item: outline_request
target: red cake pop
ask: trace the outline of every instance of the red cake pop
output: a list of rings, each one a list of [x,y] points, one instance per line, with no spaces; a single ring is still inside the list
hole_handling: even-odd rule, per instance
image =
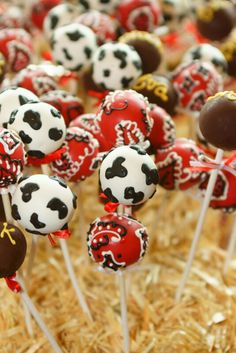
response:
[[[29,66],[16,75],[14,82],[15,85],[29,90],[36,94],[38,96],[40,96],[52,90],[58,89],[57,88],[57,84],[54,79],[43,70],[39,68],[36,66],[33,67]]]
[[[21,175],[24,166],[26,161],[25,158],[24,144],[15,132],[4,128],[0,128],[0,193],[6,188],[8,189],[10,185],[15,184]]]
[[[150,115],[153,120],[153,126],[150,134],[148,138],[151,144],[151,145],[154,150],[163,148],[168,147],[168,146],[173,144],[175,140],[175,126],[174,122],[169,114],[163,109],[155,104],[151,104],[150,107],[151,108]]]
[[[9,70],[13,72],[17,72],[22,70],[31,62],[32,46],[31,36],[23,29],[16,28],[12,29],[0,29],[0,51],[4,56],[7,62]]]
[[[116,271],[121,268],[124,268],[141,260],[145,253],[148,243],[148,236],[143,225],[133,218],[124,215],[120,215],[113,213],[96,219],[90,226],[87,239],[89,255],[96,262],[100,264],[103,268],[107,268]]]
[[[109,150],[113,147],[124,145],[137,144],[142,144],[150,132],[153,123],[149,114],[150,110],[148,100],[140,94],[132,90],[117,90],[108,94],[99,108],[97,112],[97,117],[101,131],[106,140],[106,149]]]
[[[64,118],[66,126],[69,126],[70,122],[72,121],[80,115],[84,113],[84,108],[83,103],[81,99],[65,91],[61,90],[54,90],[48,92],[42,96],[41,95],[40,100],[46,103],[50,104],[60,111],[60,112]]]
[[[119,5],[117,11],[119,20],[122,27],[127,31],[131,31],[136,29],[142,31],[153,32],[157,26],[159,21],[160,15],[160,10],[158,6],[156,1],[152,0],[122,0]]]
[[[38,29],[42,30],[43,28],[43,23],[45,18],[50,10],[51,9],[61,3],[61,0],[35,0],[31,5],[30,14],[30,18],[32,22]]]
[[[200,180],[201,172],[195,172],[190,169],[190,161],[196,160],[202,153],[194,141],[183,138],[178,138],[180,139],[176,139],[175,144],[167,148],[162,150],[158,150],[155,159],[160,179],[160,185],[168,190],[186,190],[198,183]]]
[[[64,179],[70,181],[81,181],[92,174],[95,170],[97,166],[97,157],[99,150],[99,145],[97,140],[88,132],[84,130],[77,127],[69,127],[67,131],[65,140],[62,146],[65,148],[65,152],[61,156],[61,158],[52,162],[50,166],[53,172]]]
[[[179,97],[179,106],[182,108],[192,112],[195,111],[200,111],[209,96],[216,94],[220,90],[222,86],[222,80],[220,76],[217,72],[215,68],[210,63],[197,61],[193,61],[193,62],[181,65],[177,69],[174,73],[173,78],[173,83],[175,88],[178,93]]]

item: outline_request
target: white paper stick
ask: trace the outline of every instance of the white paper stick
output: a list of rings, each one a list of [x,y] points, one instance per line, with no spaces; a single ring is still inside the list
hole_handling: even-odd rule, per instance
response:
[[[76,293],[77,297],[77,298],[82,309],[88,316],[90,320],[92,320],[92,316],[88,306],[84,297],[79,287],[79,286],[74,270],[71,259],[69,253],[66,241],[65,239],[59,239],[60,244],[64,258],[66,267],[71,281]]]
[[[203,200],[198,221],[192,243],[189,255],[181,280],[177,289],[175,299],[176,303],[180,302],[183,292],[187,282],[193,261],[196,252],[202,229],[206,214],[211,198],[214,188],[218,173],[218,169],[211,170],[211,172],[205,196]],[[221,163],[223,156],[224,151],[218,148],[215,160],[217,164]]]
[[[26,281],[28,287],[30,284],[30,280],[33,267],[37,250],[39,238],[39,235],[31,234],[31,245],[28,262],[26,273]]]
[[[22,297],[21,300],[24,314],[25,322],[27,330],[30,336],[33,336],[33,329],[32,325],[31,316],[30,312],[27,306],[23,300],[22,301]],[[26,290],[25,285],[25,283],[23,277],[22,269],[20,268],[18,271],[18,275],[20,276],[21,280],[21,287],[24,289],[22,290]]]
[[[43,332],[47,338],[49,342],[55,353],[63,353],[56,341],[48,329],[46,325],[42,319],[38,311],[31,300],[26,292],[22,291],[21,290],[20,295],[21,297],[24,302],[28,308],[31,314],[34,318],[40,328]]]
[[[118,272],[119,283],[120,293],[120,297],[121,317],[121,323],[123,332],[124,346],[124,353],[129,353],[130,351],[130,345],[129,334],[128,323],[127,310],[126,291],[126,286],[124,270],[123,272],[122,270]]]
[[[236,218],[235,218],[231,235],[230,236],[229,242],[227,250],[227,252],[224,264],[223,273],[225,276],[227,273],[229,268],[230,262],[231,262],[235,251],[236,241]]]

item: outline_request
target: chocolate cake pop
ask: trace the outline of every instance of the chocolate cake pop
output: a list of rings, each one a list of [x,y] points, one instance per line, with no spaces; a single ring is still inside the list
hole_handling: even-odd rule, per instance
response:
[[[115,271],[124,268],[140,261],[145,254],[148,244],[148,236],[145,227],[135,219],[125,215],[121,215],[114,213],[96,219],[95,221],[91,223],[87,239],[89,256],[103,268]]]

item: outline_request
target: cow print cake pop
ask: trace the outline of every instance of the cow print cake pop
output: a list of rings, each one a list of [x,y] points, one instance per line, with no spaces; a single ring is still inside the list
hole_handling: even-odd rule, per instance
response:
[[[61,146],[64,140],[66,132],[65,122],[60,112],[49,104],[42,102],[35,102],[26,104],[13,111],[8,122],[8,127],[16,131],[25,144],[26,151],[29,156],[38,158],[42,158],[46,155],[55,151]]]
[[[93,68],[93,72],[92,76],[95,83],[102,88],[106,90],[110,90],[123,89],[129,88],[132,84],[142,73],[142,63],[140,57],[134,48],[126,44],[122,43],[105,43],[97,49],[93,57],[92,62]]]
[[[0,222],[0,278],[10,277],[14,275],[16,271],[20,268],[25,258],[26,254],[27,244],[24,236],[20,229],[14,225],[4,222]]]
[[[141,260],[145,254],[148,243],[148,236],[145,227],[135,219],[124,215],[119,215],[114,213],[96,219],[90,226],[87,239],[89,256],[96,262],[100,264],[103,268],[115,271],[131,265]]]
[[[89,68],[92,58],[94,53],[97,48],[96,40],[96,36],[90,28],[78,23],[74,23],[57,28],[54,32],[51,39],[51,43],[53,58],[56,63],[63,66],[70,71],[74,71],[81,72]]]
[[[35,94],[28,90],[20,87],[10,87],[3,90],[0,94],[0,126],[6,127],[9,120],[9,118],[13,110],[14,110],[30,101],[39,101],[38,97]]]
[[[116,148],[107,154],[102,163],[100,169],[100,183],[102,191],[111,202],[118,203],[125,205],[135,205],[143,203],[154,195],[159,179],[157,169],[155,164],[149,155],[137,145],[131,146],[124,146]]]
[[[27,178],[23,178],[19,183],[12,197],[12,217],[27,231],[33,234],[46,235],[61,230],[67,229],[68,223],[71,218],[76,207],[76,197],[71,190],[65,183],[63,180],[55,176],[49,176],[42,174],[36,174]]]

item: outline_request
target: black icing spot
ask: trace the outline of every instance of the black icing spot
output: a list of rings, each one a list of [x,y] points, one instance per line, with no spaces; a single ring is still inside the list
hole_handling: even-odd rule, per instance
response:
[[[21,131],[23,130],[19,131],[19,135],[24,144],[30,144],[32,142],[32,138],[23,131]]]
[[[33,157],[40,159],[45,157],[45,154],[42,152],[38,150],[31,150],[27,152],[27,155]]]
[[[68,51],[67,48],[63,48],[62,50],[66,59],[70,61],[72,61],[73,58]]]
[[[201,59],[201,49],[202,48],[198,47],[192,51],[191,56],[192,54],[192,59],[195,60]]]
[[[105,50],[103,48],[99,53],[98,60],[100,61],[104,59],[106,54]]]
[[[64,219],[68,214],[68,208],[64,202],[63,202],[58,198],[53,198],[48,202],[47,207],[48,208],[53,211],[58,211],[58,215],[59,219]]]
[[[53,117],[60,118],[61,118],[61,113],[57,110],[52,108],[51,110],[50,108],[50,111]]]
[[[40,229],[45,227],[46,225],[46,224],[40,221],[39,222],[38,215],[37,213],[33,213],[30,218],[30,221],[36,229]]]
[[[117,157],[113,162],[111,167],[106,169],[105,176],[108,180],[109,179],[116,177],[118,177],[122,178],[126,177],[128,173],[127,169],[123,166],[122,167],[122,163],[126,160],[125,159],[124,157]]]
[[[110,188],[105,188],[107,189],[103,190],[104,194],[106,195],[109,200],[115,203],[118,203],[118,199],[117,199],[114,197]]]
[[[15,119],[16,114],[17,116],[18,109],[16,109],[12,111],[10,117],[9,122],[8,120],[8,124],[10,124],[14,123]]]
[[[152,184],[157,185],[159,181],[159,178],[158,173],[156,168],[150,169],[148,165],[144,163],[143,162],[141,169],[142,171],[145,175],[146,179],[146,183],[147,185],[151,185]]]
[[[53,175],[55,176],[50,176],[50,179],[57,182],[59,185],[65,188],[67,188],[67,185],[65,181],[57,176]]]
[[[12,207],[11,213],[13,218],[16,220],[21,220],[21,218],[18,210],[18,206],[15,204],[13,204]]]
[[[66,33],[66,34],[71,41],[78,41],[79,39],[84,37],[84,36],[80,31],[76,30],[77,31],[71,32]]]
[[[50,16],[50,23],[51,21],[50,26],[51,30],[55,29],[56,25],[57,27],[58,21],[59,20],[57,15],[53,14]]]
[[[141,70],[142,68],[142,63],[139,61],[133,61],[133,65],[138,69],[136,70]]]
[[[20,105],[23,105],[29,103],[29,101],[32,101],[26,97],[22,95],[19,95],[18,97]]]
[[[20,189],[22,193],[22,199],[24,202],[28,202],[30,201],[32,197],[32,193],[40,189],[38,185],[39,184],[28,182],[30,183],[27,183],[22,187]]]
[[[122,69],[126,67],[127,65],[126,56],[127,58],[127,53],[123,51],[118,49],[119,50],[115,50],[113,53],[114,57],[120,60],[121,61],[119,67]]]
[[[42,126],[41,118],[39,113],[35,111],[31,110],[25,111],[23,121],[29,124],[31,128],[35,130],[39,130]]]
[[[84,50],[85,56],[86,54],[87,59],[90,59],[92,55],[92,51],[89,47],[85,47]]]
[[[51,128],[48,133],[49,138],[54,141],[57,141],[61,139],[63,135],[63,131],[61,129],[55,128]]]
[[[110,75],[110,70],[108,69],[104,70],[103,69],[103,73],[104,77],[109,77]]]
[[[122,87],[124,88],[128,88],[133,80],[133,77],[129,78],[123,77],[121,80]]]
[[[147,154],[146,151],[139,146],[137,145],[133,145],[129,146],[130,148],[136,151],[138,151],[136,152],[140,155],[146,155]]]
[[[76,209],[77,205],[77,197],[74,193],[73,196],[72,204],[73,202],[73,208]]]
[[[140,191],[141,192],[135,192],[135,191],[134,187],[126,187],[124,191],[124,198],[127,199],[132,199],[132,203],[135,204],[141,202],[144,198],[144,193]]]

